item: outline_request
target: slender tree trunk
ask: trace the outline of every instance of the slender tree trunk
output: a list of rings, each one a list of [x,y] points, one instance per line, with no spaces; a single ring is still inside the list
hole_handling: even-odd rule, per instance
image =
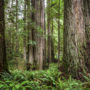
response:
[[[25,33],[23,42],[24,44],[24,59],[26,63],[27,56],[26,52],[27,53],[26,40],[27,40],[26,37],[27,39],[26,33],[27,35],[26,28],[27,30],[26,25],[26,0],[24,0],[24,33]]]
[[[82,7],[83,9],[83,0],[64,0],[64,65],[63,63],[65,70],[63,70],[70,74],[74,77],[77,77],[85,73],[86,68],[85,63],[85,49],[84,51],[86,41],[85,38],[85,29],[83,12]]]
[[[45,18],[44,13],[44,9],[45,5],[44,4],[44,0],[40,0],[40,17],[41,19],[40,24],[41,28],[42,32],[41,30],[42,34],[40,38],[41,38],[41,52],[40,50],[41,54],[42,57],[40,59],[40,65],[39,69],[42,70],[43,69],[43,65],[44,55],[44,41],[45,43],[44,39],[44,35],[43,37],[44,33],[45,26],[43,25],[45,25],[44,22],[45,24],[44,18],[45,20],[44,16]]]
[[[4,14],[4,0],[0,0],[0,72],[4,71],[4,70],[8,71],[8,68],[6,60],[6,53],[5,40],[5,27]]]
[[[54,26],[54,22],[52,17],[52,25],[51,36],[52,34],[51,41],[51,60],[54,61],[54,47],[53,36]]]
[[[44,68],[47,62],[46,60],[47,58],[47,45],[46,41],[47,43],[46,36],[46,14],[44,10],[44,58],[43,62],[43,66]],[[44,8],[45,9],[45,5],[46,4],[44,4]],[[44,1],[44,3],[46,2],[45,1],[45,0]]]
[[[47,51],[48,55],[47,53],[48,57],[49,63],[51,63],[51,34],[50,23],[51,19],[50,14],[50,0],[48,0],[47,3],[48,7],[47,16],[47,23],[48,35],[48,46],[47,44],[48,48],[48,53]]]
[[[19,47],[18,36],[17,32],[18,34],[18,0],[16,0],[16,49],[15,47],[16,51],[17,56],[18,55]]]
[[[59,4],[58,13],[58,63],[60,63],[60,0],[59,0]]]

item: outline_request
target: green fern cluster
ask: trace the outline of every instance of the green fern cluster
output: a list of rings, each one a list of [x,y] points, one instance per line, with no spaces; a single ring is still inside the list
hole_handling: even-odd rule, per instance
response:
[[[16,70],[10,72],[13,74],[9,74],[5,72],[1,74],[0,89],[1,90],[85,90],[83,89],[88,90],[90,90],[89,88],[85,89],[86,87],[84,86],[83,88],[84,83],[81,82],[71,78],[71,76],[67,81],[64,77],[62,81],[62,79],[60,79],[60,74],[61,74],[58,70],[57,65],[53,64],[51,64],[49,69],[48,70],[36,71],[24,71],[24,72]],[[89,82],[88,83],[89,85]]]

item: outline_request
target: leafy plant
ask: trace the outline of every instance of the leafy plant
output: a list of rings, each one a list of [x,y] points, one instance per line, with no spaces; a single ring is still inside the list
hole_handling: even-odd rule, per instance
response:
[[[63,81],[60,77],[60,72],[59,72],[57,64],[50,64],[49,68],[48,70],[36,71],[24,71],[24,72],[16,70],[10,72],[13,74],[9,74],[5,72],[4,71],[1,75],[0,88],[0,90],[27,90],[25,89],[34,90],[81,90],[85,89],[85,90],[89,88],[90,84],[89,81],[82,83],[81,81],[73,79],[72,77],[69,77],[69,79],[65,79],[64,77]]]

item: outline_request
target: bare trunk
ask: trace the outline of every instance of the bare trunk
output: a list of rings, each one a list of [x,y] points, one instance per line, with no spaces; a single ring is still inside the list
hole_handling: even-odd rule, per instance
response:
[[[51,42],[51,60],[54,61],[54,45],[53,36],[54,26],[54,22],[52,18],[52,26],[51,35],[52,33]]]
[[[84,18],[82,9],[83,5],[83,0],[64,0],[64,4],[65,2],[64,7],[65,5],[64,10],[64,67],[66,72],[69,73],[74,77],[74,76],[77,77],[78,77],[78,75],[82,74],[83,72],[84,74],[86,69],[85,64],[85,49],[84,51],[86,41],[85,38],[85,31]]]
[[[59,0],[59,4],[58,15],[58,65],[60,62],[60,0]]]
[[[8,65],[7,67],[6,57],[6,53],[5,40],[5,27],[4,14],[4,0],[0,0],[0,14],[1,12],[0,17],[0,72],[4,71],[4,70],[8,71],[8,67],[7,69]]]
[[[48,56],[48,60],[50,64],[51,62],[51,35],[50,22],[51,21],[50,17],[51,19],[50,14],[50,0],[47,1],[48,6],[47,17],[47,23],[48,35],[48,46],[47,44],[48,48],[48,55],[47,53]]]
[[[27,40],[26,37],[27,39],[26,34],[26,28],[27,30],[26,25],[26,0],[24,2],[24,33],[25,33],[23,42],[24,44],[24,52],[23,56],[24,54],[24,59],[26,63],[27,56],[26,52],[27,53],[26,40]]]
[[[43,45],[44,49],[44,54],[43,52],[44,56],[43,58],[44,58],[43,62],[43,66],[44,68],[47,62],[46,60],[47,58],[47,45],[46,41],[47,43],[46,36],[46,15],[45,10],[44,11],[44,47]],[[45,9],[45,5],[46,4],[44,4],[44,9]],[[45,0],[44,1],[44,3],[45,3]]]
[[[29,67],[28,65],[29,69],[32,69],[32,66],[34,62],[34,56],[33,45],[33,40],[34,42],[33,38],[36,36],[33,35],[34,29],[33,25],[31,24],[34,22],[35,18],[34,12],[33,9],[34,9],[35,5],[35,0],[31,0],[31,1],[32,6],[30,10],[30,0],[28,0],[27,3],[27,8],[28,14],[27,12],[28,18],[28,35],[29,33],[28,38],[29,36],[28,41],[29,45],[28,46],[28,63]],[[31,13],[29,12],[31,11]],[[31,18],[31,19],[30,20],[30,18]],[[31,9],[32,9],[32,10],[31,10]]]
[[[35,0],[35,5],[36,15],[35,13],[36,17],[35,15],[36,19],[35,18],[37,27],[36,32],[36,44],[37,42],[36,47],[36,52],[37,56],[36,54],[37,65],[37,69],[42,70],[43,68],[43,48],[44,50],[43,45],[44,41],[43,37],[44,27],[44,6],[43,8],[44,2],[41,0],[37,0],[36,2]]]
[[[17,37],[18,29],[18,0],[16,0],[16,53],[18,53],[18,35]]]
[[[84,0],[84,8],[85,22],[85,31],[86,35],[87,47],[87,56],[86,54],[87,58],[87,62],[86,60],[87,67],[90,73],[90,1],[88,0]]]

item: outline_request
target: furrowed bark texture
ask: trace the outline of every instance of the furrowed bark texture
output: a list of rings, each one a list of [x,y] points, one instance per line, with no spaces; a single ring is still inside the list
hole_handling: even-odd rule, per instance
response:
[[[44,35],[43,31],[44,33],[44,0],[31,0],[32,10],[31,18],[31,22],[34,24],[30,26],[32,26],[31,30],[32,28],[32,31],[30,31],[30,36],[33,36],[29,38],[31,39],[30,40],[34,41],[35,43],[32,48],[32,45],[29,49],[34,51],[32,52],[33,51],[29,52],[29,59],[30,63],[31,63],[35,62],[34,63],[37,69],[41,70],[43,67],[43,59],[44,55],[43,57],[44,43],[43,33]],[[33,54],[33,58],[32,56]],[[32,61],[33,59],[33,62]]]
[[[86,39],[87,45],[86,43],[87,49],[86,47],[87,55],[87,61],[86,62],[89,73],[90,71],[90,0],[83,0],[84,2],[84,11],[85,23],[85,27]]]
[[[65,3],[64,7],[65,11],[64,12],[64,64],[66,72],[67,72],[73,76],[74,78],[74,76],[77,77],[80,73],[84,73],[85,69],[86,69],[85,64],[85,51],[84,49],[86,40],[85,39],[85,26],[84,22],[83,9],[82,11],[83,5],[83,0],[64,0],[64,5]]]
[[[30,0],[28,0],[27,4],[28,8],[27,7],[28,11],[28,23],[29,37],[29,42],[32,42],[34,41],[35,34],[34,36],[35,32],[34,34],[34,28],[32,24],[35,20],[35,15],[33,9],[34,9],[35,5],[35,0],[31,0],[31,1],[32,6],[30,10]],[[34,54],[33,45],[30,43],[28,49],[29,47],[29,56],[28,57],[29,61],[28,61],[30,65],[30,69],[32,69],[32,66],[34,62]],[[29,12],[31,11],[31,13]],[[30,18],[31,18],[31,19],[30,20]],[[32,9],[32,10],[31,10],[31,9]]]
[[[43,0],[38,0],[36,1],[35,2],[35,6],[36,14],[35,12],[36,22],[37,27],[36,32],[36,57],[37,65],[37,69],[41,70],[43,67],[43,52],[44,46],[43,48],[44,44],[43,46],[44,42],[43,40],[44,40],[43,36],[44,28],[44,6],[43,6],[44,4]]]

